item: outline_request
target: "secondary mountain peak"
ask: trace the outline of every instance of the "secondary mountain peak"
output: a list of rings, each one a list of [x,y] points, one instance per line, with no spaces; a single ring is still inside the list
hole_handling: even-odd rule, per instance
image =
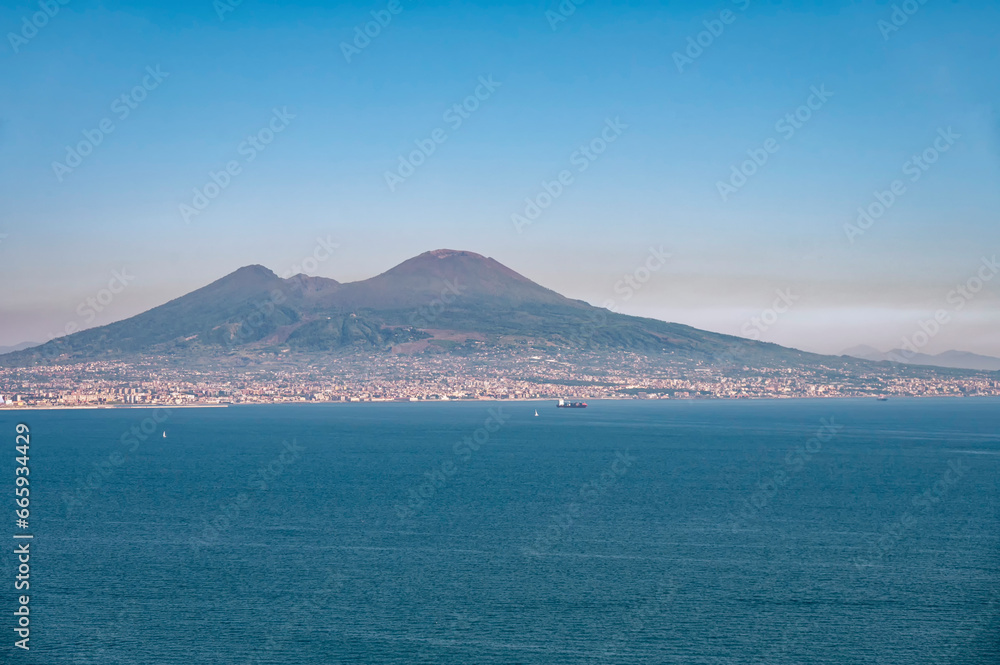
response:
[[[341,286],[340,282],[333,279],[323,277],[306,275],[301,273],[290,277],[285,280],[289,284],[296,286],[308,291],[319,291],[333,289]]]
[[[183,297],[201,299],[209,302],[223,300],[230,301],[249,298],[263,291],[267,291],[280,286],[282,280],[272,271],[261,265],[250,265],[241,268]]]
[[[242,267],[230,274],[234,276],[241,275],[277,276],[276,274],[268,268],[259,264],[252,264],[247,266]]]
[[[231,273],[221,278],[212,284],[237,284],[245,286],[252,286],[272,282],[279,279],[275,273],[263,265],[255,264],[239,268]]]

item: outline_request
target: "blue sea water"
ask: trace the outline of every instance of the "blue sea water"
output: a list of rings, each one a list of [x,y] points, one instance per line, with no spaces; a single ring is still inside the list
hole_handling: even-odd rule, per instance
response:
[[[845,664],[1000,663],[1000,399],[593,402],[587,410],[558,410],[549,402],[298,405],[199,409],[0,412],[0,486],[9,503],[4,538],[14,544],[14,426],[19,421],[31,426],[31,651],[15,649],[16,563],[12,545],[0,558],[2,662],[50,664],[620,663]]]

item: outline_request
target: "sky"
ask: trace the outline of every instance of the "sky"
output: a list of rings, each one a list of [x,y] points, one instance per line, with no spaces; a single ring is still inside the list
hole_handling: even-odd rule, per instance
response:
[[[249,264],[352,281],[372,276],[426,250],[448,248],[480,252],[565,295],[617,310],[824,353],[864,344],[887,350],[908,341],[927,354],[956,349],[1000,356],[1000,277],[994,259],[1000,252],[999,4],[992,2],[767,2],[759,0],[688,2],[350,2],[182,1],[178,2],[6,1],[0,13],[0,346],[39,340],[135,315]]]

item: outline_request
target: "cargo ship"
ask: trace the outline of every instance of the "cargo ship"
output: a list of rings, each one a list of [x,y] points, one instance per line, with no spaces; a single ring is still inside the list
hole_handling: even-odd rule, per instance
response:
[[[587,408],[587,402],[569,402],[563,399],[559,399],[557,403],[557,408]]]

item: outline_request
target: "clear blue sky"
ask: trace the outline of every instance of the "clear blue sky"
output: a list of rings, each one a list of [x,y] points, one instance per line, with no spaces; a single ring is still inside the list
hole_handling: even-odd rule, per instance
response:
[[[477,250],[568,296],[737,335],[787,288],[798,300],[757,335],[771,341],[828,353],[862,343],[890,349],[941,308],[951,317],[922,350],[962,349],[1000,355],[1000,275],[957,310],[947,295],[1000,250],[1000,94],[997,3],[929,0],[891,32],[893,6],[884,2],[582,2],[566,20],[552,24],[559,2],[441,3],[400,0],[387,25],[348,61],[341,46],[390,2],[272,2],[245,0],[219,17],[221,1],[154,3],[69,0],[35,32],[23,26],[39,9],[38,2],[5,2],[0,10],[0,235],[0,345],[47,338],[72,321],[85,327],[124,318],[211,281],[243,265],[261,263],[282,274],[315,253],[318,236],[340,244],[330,259],[305,267],[345,282],[374,275],[417,253],[440,247]],[[906,188],[884,215],[850,243],[844,227],[898,178]],[[565,169],[573,179],[533,223],[517,231],[511,219]],[[717,184],[770,139],[777,151],[725,201]],[[392,191],[385,175],[438,128],[446,140]],[[615,284],[646,261],[650,246],[666,248],[672,258],[626,300]],[[240,171],[205,209],[187,222],[180,211],[232,160]],[[903,166],[949,128],[958,135],[914,183]],[[52,166],[105,120],[115,127],[72,171]],[[134,279],[95,317],[83,306],[124,267]],[[616,119],[626,126],[593,162],[577,153]],[[271,124],[275,108],[294,115],[261,151],[242,142]],[[706,30],[705,21],[721,34],[700,36],[706,47],[679,70],[676,55]],[[816,107],[791,135],[777,123],[809,100]],[[444,114],[478,89],[483,100],[460,123]],[[145,82],[141,101],[115,102]],[[814,87],[833,96],[809,99]]]

